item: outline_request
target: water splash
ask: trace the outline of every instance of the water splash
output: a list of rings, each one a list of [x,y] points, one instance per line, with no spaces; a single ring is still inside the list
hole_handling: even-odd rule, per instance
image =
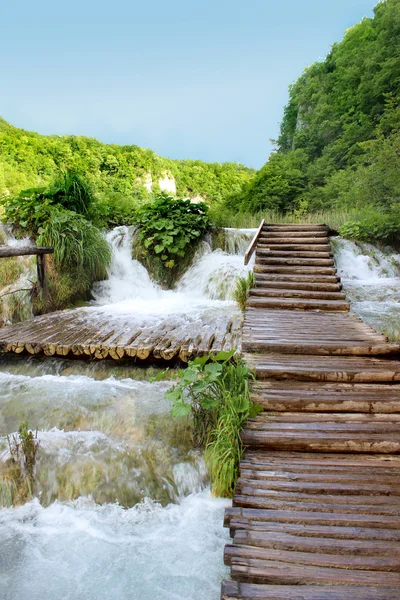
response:
[[[210,497],[207,490],[189,496],[180,503],[163,507],[148,499],[127,511],[116,504],[98,505],[90,499],[82,498],[68,504],[56,502],[44,509],[37,500],[19,508],[0,512],[0,534],[2,541],[0,552],[4,560],[0,560],[0,595],[3,600],[41,600],[45,598],[70,598],[92,600],[155,600],[213,600],[219,596],[220,581],[228,576],[228,569],[222,565],[223,545],[228,542],[229,534],[223,527],[223,511],[228,502]]]
[[[244,255],[248,247],[251,240],[254,236],[257,230],[258,229],[246,229],[226,228],[222,228],[225,235],[224,244],[223,250],[229,254]]]
[[[209,241],[203,241],[195,255],[193,263],[177,284],[174,290],[164,290],[152,281],[146,270],[140,262],[132,259],[133,232],[129,227],[118,227],[108,234],[108,239],[113,249],[113,257],[108,279],[95,285],[93,292],[96,308],[111,315],[129,315],[142,322],[149,322],[171,315],[180,315],[183,319],[187,316],[200,316],[211,311],[235,310],[232,300],[232,293],[237,277],[247,271],[252,266],[244,267],[242,255],[230,254],[220,249],[213,251]],[[236,243],[232,245],[237,249]]]
[[[334,240],[335,262],[347,296],[351,303],[351,309],[363,319],[379,331],[384,332],[391,340],[400,340],[400,255],[395,253],[389,248],[380,249],[370,244],[357,244],[341,238]]]

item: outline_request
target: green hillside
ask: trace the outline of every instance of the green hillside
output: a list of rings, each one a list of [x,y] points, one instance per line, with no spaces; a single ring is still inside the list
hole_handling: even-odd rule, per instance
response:
[[[152,192],[160,192],[159,179],[175,179],[176,195],[193,197],[200,195],[209,203],[222,200],[233,193],[238,193],[244,184],[250,181],[254,174],[253,170],[237,163],[207,163],[195,160],[179,161],[160,157],[152,151],[134,145],[122,146],[101,143],[95,139],[81,136],[45,136],[15,128],[0,117],[0,195],[17,193],[23,189],[44,186],[51,182],[60,171],[68,167],[80,172],[89,181],[97,195],[106,199],[112,198],[116,202],[122,199],[140,203],[148,198],[148,190],[145,185],[152,182]]]
[[[301,215],[329,210],[347,212],[362,211],[364,222],[364,237],[369,236],[373,223],[382,230],[393,225],[393,217],[400,223],[400,0],[385,0],[374,8],[374,18],[366,18],[346,32],[343,41],[334,45],[324,61],[315,63],[305,70],[295,84],[290,87],[289,102],[285,109],[276,148],[269,160],[242,192],[233,196],[227,203],[232,208],[252,213],[267,209]]]

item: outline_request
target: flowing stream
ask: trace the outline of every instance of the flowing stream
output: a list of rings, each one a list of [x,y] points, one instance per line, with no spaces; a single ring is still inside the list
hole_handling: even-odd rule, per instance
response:
[[[221,581],[228,574],[222,560],[223,548],[229,537],[223,526],[223,509],[230,502],[211,497],[202,453],[192,447],[188,424],[169,416],[170,404],[163,396],[171,381],[152,381],[158,369],[113,364],[19,357],[0,359],[0,505],[0,598],[7,600],[65,599],[78,600],[159,600],[217,600]],[[93,316],[128,317],[147,324],[172,316],[185,323],[193,321],[199,324],[210,314],[228,315],[237,310],[231,296],[236,276],[245,272],[242,254],[252,232],[226,232],[224,246],[213,250],[211,238],[202,244],[192,265],[173,290],[165,291],[153,282],[142,265],[131,258],[133,231],[126,227],[118,227],[107,235],[114,252],[108,280],[95,285],[92,306],[83,309]],[[10,456],[10,443],[21,421],[27,421],[32,429],[37,429],[38,455],[33,490],[21,486]]]
[[[400,341],[400,254],[395,254],[391,248],[385,248],[380,249],[370,244],[356,244],[347,240],[338,238],[333,240],[337,268],[353,311],[377,330],[383,332],[393,341]]]

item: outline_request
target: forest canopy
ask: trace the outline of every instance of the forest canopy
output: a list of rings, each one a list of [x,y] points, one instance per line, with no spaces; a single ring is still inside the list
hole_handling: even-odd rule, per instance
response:
[[[0,195],[14,195],[25,189],[48,186],[61,172],[71,169],[83,175],[103,204],[116,210],[119,205],[139,205],[148,201],[150,192],[160,193],[160,180],[170,180],[176,187],[176,195],[190,198],[198,196],[208,203],[221,201],[231,194],[238,193],[254,174],[254,170],[237,163],[208,163],[198,160],[174,160],[160,157],[154,152],[134,145],[120,146],[112,144],[104,144],[95,139],[82,136],[45,136],[14,127],[0,117]]]
[[[324,61],[313,63],[289,89],[289,101],[285,109],[275,150],[265,165],[243,190],[228,200],[228,207],[237,210],[255,212],[270,209],[287,212],[298,211],[304,214],[326,209],[346,210],[350,207],[361,207],[368,211],[375,210],[378,218],[389,221],[395,217],[400,225],[400,0],[386,0],[375,6],[373,18],[366,18],[346,32],[343,41],[334,45]]]

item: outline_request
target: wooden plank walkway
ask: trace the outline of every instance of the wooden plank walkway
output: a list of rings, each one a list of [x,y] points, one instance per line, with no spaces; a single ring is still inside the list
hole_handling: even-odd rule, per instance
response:
[[[264,226],[258,238],[255,269],[257,284],[247,303],[243,333],[243,348],[247,360],[257,374],[251,397],[265,409],[258,417],[248,421],[242,435],[246,448],[232,508],[226,509],[225,524],[230,530],[233,541],[225,550],[225,562],[231,568],[231,580],[222,582],[222,600],[349,600],[392,600],[400,598],[400,345],[391,343],[350,312],[333,264],[327,228],[323,226]]]
[[[51,313],[0,329],[0,352],[36,354],[101,360],[107,358],[118,360],[123,359],[155,360],[169,361],[176,358],[186,363],[192,357],[233,349],[240,345],[241,328],[243,320],[240,313],[226,314],[226,311],[214,311],[206,312],[199,317],[189,316],[173,316],[156,320],[137,322],[135,315],[109,316],[100,309],[88,309],[82,308]]]

